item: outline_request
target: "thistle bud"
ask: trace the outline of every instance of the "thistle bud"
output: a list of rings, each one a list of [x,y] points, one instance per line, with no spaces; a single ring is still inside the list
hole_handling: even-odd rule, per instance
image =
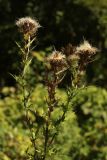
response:
[[[79,55],[75,54],[70,55],[68,58],[67,56],[67,60],[70,66],[74,68],[78,66],[79,59],[80,59]]]

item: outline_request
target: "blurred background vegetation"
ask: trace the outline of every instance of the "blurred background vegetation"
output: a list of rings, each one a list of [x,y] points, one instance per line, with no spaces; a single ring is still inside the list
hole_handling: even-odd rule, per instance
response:
[[[19,94],[17,94],[17,86],[14,80],[10,75],[10,73],[15,74],[19,74],[18,65],[19,67],[21,61],[15,41],[20,42],[21,37],[20,36],[15,25],[15,21],[20,17],[29,16],[37,18],[42,27],[39,30],[37,37],[36,47],[32,53],[34,57],[29,77],[30,82],[35,88],[32,99],[35,99],[35,106],[38,107],[44,106],[44,96],[45,90],[43,86],[44,67],[43,62],[45,55],[49,54],[54,48],[61,50],[60,49],[70,43],[77,46],[84,38],[99,49],[100,51],[96,57],[96,60],[87,67],[87,74],[86,78],[88,85],[92,84],[94,85],[79,93],[79,95],[74,99],[73,106],[71,105],[66,119],[61,126],[63,131],[62,133],[57,139],[56,147],[59,148],[61,154],[55,160],[62,160],[62,154],[63,156],[63,160],[107,160],[107,95],[107,68],[106,70],[107,64],[107,0],[29,0],[24,0],[20,1],[16,0],[0,0],[0,40],[0,94],[1,97],[0,102],[0,160],[25,160],[26,156],[25,152],[30,143],[28,136],[28,132],[24,124],[24,115],[22,111],[22,107],[19,101]],[[64,86],[60,88],[62,97],[65,97],[62,90]],[[66,78],[65,83],[69,80]]]

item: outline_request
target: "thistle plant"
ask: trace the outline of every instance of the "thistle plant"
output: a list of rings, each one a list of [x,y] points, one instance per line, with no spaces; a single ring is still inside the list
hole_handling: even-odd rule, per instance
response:
[[[62,50],[63,52],[66,56],[67,57],[67,61],[71,75],[71,84],[72,82],[71,86],[77,88],[84,84],[85,83],[80,83],[82,82],[82,78],[84,77],[87,64],[91,63],[94,59],[93,58],[96,53],[99,50],[95,47],[92,47],[90,43],[88,41],[84,40],[83,43],[82,43],[78,46],[72,46],[72,44],[70,44]]]
[[[66,57],[62,53],[58,51],[54,51],[50,56],[46,58],[46,62],[50,65],[48,66],[47,64],[46,71],[46,80],[45,80],[47,88],[48,93],[48,97],[46,101],[47,103],[48,108],[46,116],[48,118],[46,118],[45,135],[44,152],[43,160],[45,160],[48,152],[49,152],[50,146],[51,145],[53,144],[54,139],[57,134],[57,128],[56,130],[57,124],[58,126],[63,119],[64,115],[64,114],[56,120],[56,122],[52,122],[52,120],[51,115],[53,111],[54,113],[55,108],[59,107],[58,106],[58,100],[56,96],[56,90],[58,86],[59,83],[63,80],[64,76],[64,72],[67,68]],[[49,132],[51,131],[52,133]]]
[[[61,124],[64,120],[68,109],[69,103],[75,95],[75,90],[77,90],[81,87],[81,83],[84,76],[86,65],[91,62],[93,57],[97,51],[97,48],[91,46],[88,41],[84,41],[83,43],[76,47],[70,44],[66,47],[61,50],[63,51],[54,51],[47,57],[46,57],[44,62],[45,64],[45,75],[44,79],[45,81],[45,85],[47,89],[46,107],[43,113],[41,114],[35,109],[31,106],[33,106],[31,99],[32,93],[33,88],[30,86],[28,78],[27,79],[29,72],[29,68],[32,61],[32,58],[31,51],[33,47],[32,45],[36,38],[36,34],[40,25],[37,21],[29,17],[24,17],[15,22],[19,29],[19,32],[21,32],[23,41],[23,46],[20,46],[17,42],[17,44],[20,49],[22,57],[21,70],[20,74],[17,78],[16,76],[15,78],[18,83],[19,84],[22,95],[22,101],[23,107],[25,114],[25,119],[27,128],[29,129],[32,146],[33,149],[30,153],[28,150],[28,159],[35,160],[40,160],[55,159],[53,158],[57,150],[54,146],[56,137],[60,133],[59,129]],[[62,104],[56,95],[56,94],[58,86],[63,80],[66,75],[66,74],[67,69],[70,73],[71,77],[71,87],[70,85],[68,90],[67,88],[68,97],[65,104],[62,101]],[[52,117],[54,113],[57,108],[58,108],[61,113],[54,121]],[[28,115],[32,114],[35,116],[35,120],[34,120]]]
[[[30,107],[32,106],[31,99],[32,89],[30,85],[29,84],[27,77],[29,73],[29,68],[32,61],[32,57],[31,52],[32,48],[32,44],[35,40],[36,39],[36,35],[37,31],[40,26],[40,24],[35,20],[29,17],[24,17],[26,18],[20,18],[17,22],[16,20],[16,24],[18,28],[22,35],[22,38],[23,46],[21,46],[17,43],[16,43],[18,46],[20,50],[22,58],[20,75],[17,78],[15,75],[15,78],[19,85],[20,91],[21,89],[22,96],[22,100],[23,108],[25,112],[25,117],[26,125],[30,132],[30,136],[31,142],[34,148],[34,155],[33,155],[35,158],[36,148],[35,141],[33,135],[33,131],[32,129],[33,123],[30,118],[29,115]]]

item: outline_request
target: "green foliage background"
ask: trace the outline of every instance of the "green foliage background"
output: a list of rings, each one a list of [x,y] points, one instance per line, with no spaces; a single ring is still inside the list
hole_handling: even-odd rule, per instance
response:
[[[59,130],[62,131],[57,136],[55,146],[58,150],[55,156],[53,159],[57,160],[61,160],[63,157],[63,160],[73,160],[82,159],[87,160],[91,159],[96,160],[107,160],[107,145],[106,141],[107,137],[107,109],[106,107],[107,103],[106,99],[107,95],[107,91],[104,89],[98,88],[94,86],[89,86],[91,87],[81,90],[69,105],[69,110],[67,113],[65,121],[62,124]],[[0,122],[1,126],[0,131],[0,155],[3,160],[11,160],[15,159],[18,160],[22,160],[26,159],[26,151],[28,148],[32,148],[29,138],[29,134],[24,123],[24,113],[20,101],[19,103],[19,98],[21,95],[14,94],[14,88],[9,88],[5,87],[2,92],[5,96],[4,100],[0,100]],[[35,107],[39,113],[43,112],[44,102],[44,93],[46,93],[45,89],[42,84],[38,84],[34,91],[32,97],[32,101],[35,102]],[[66,102],[66,94],[61,90],[56,92],[61,101]],[[56,115],[60,114],[58,109],[53,115],[53,120],[55,119]]]
[[[29,133],[24,123],[24,114],[22,106],[19,100],[21,96],[17,91],[16,83],[10,75],[9,73],[20,74],[18,69],[21,59],[18,53],[18,49],[14,42],[15,40],[20,41],[21,37],[20,37],[14,24],[17,19],[24,16],[29,16],[36,17],[43,27],[38,31],[37,46],[33,53],[34,59],[31,67],[29,79],[31,84],[35,87],[32,97],[32,99],[38,112],[43,112],[43,108],[46,108],[45,101],[46,89],[43,85],[44,67],[43,62],[44,56],[50,53],[54,47],[59,49],[69,43],[76,45],[85,38],[98,47],[100,51],[95,62],[90,65],[87,69],[87,84],[93,83],[94,85],[79,92],[70,104],[66,119],[65,120],[60,128],[61,132],[57,137],[55,146],[59,151],[53,159],[58,160],[107,160],[107,93],[106,89],[107,73],[106,66],[107,68],[107,58],[106,54],[107,48],[107,0],[35,0],[24,0],[20,1],[16,0],[0,0],[0,20],[1,18],[0,27],[0,81],[0,131],[0,160],[23,160],[27,159],[26,155],[26,151],[31,145],[29,138]],[[59,88],[58,95],[62,96],[59,98],[66,102],[66,95],[63,90]],[[53,120],[58,113],[60,112],[57,111],[53,116]],[[62,83],[67,83],[68,79]],[[61,85],[62,88],[65,85]]]

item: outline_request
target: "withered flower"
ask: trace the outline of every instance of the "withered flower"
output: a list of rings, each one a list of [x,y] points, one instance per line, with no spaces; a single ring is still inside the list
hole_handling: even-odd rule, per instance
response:
[[[88,41],[84,40],[85,41],[81,44],[79,45],[81,46],[76,47],[76,53],[81,54],[86,54],[91,55],[95,54],[98,50],[96,47],[92,47],[90,43]]]
[[[98,50],[96,47],[92,47],[90,43],[88,41],[84,40],[85,41],[81,44],[79,45],[81,46],[76,47],[76,55],[77,53],[80,57],[79,64],[79,70],[84,70],[84,69],[88,63],[90,63],[92,61],[93,55],[95,55]]]
[[[65,55],[58,51],[53,51],[51,55],[48,56],[46,60],[52,65],[59,66],[63,65],[65,62]]]
[[[29,17],[23,17],[25,18],[20,18],[20,19],[16,21],[16,25],[19,27],[19,31],[23,33],[24,34],[30,35],[31,36],[35,34],[37,31],[39,27],[40,29],[40,24],[35,20]]]

